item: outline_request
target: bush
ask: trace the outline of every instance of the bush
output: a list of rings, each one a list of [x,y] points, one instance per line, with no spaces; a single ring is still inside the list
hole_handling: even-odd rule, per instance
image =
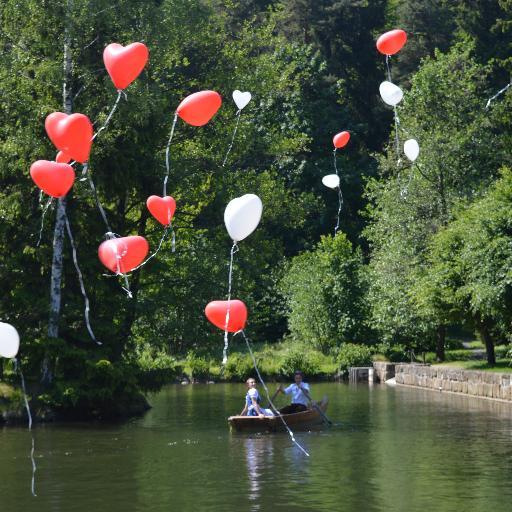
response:
[[[376,356],[374,356],[373,360],[384,360],[392,362],[401,362],[408,361],[409,356],[405,345],[397,344],[391,345],[387,343],[381,343],[371,347],[372,353]],[[383,357],[379,358],[378,355],[382,355]]]
[[[341,346],[338,350],[336,358],[340,372],[346,372],[350,366],[371,366],[372,362],[372,350],[369,346],[363,345],[359,345],[347,343]]]
[[[255,372],[253,364],[249,354],[236,353],[228,355],[228,360],[224,368],[224,377],[229,380],[244,381],[255,374]]]
[[[187,356],[187,364],[190,370],[190,377],[194,379],[201,380],[205,380],[209,379],[210,373],[210,365],[209,361],[205,358],[197,355],[193,352],[189,352]]]
[[[317,354],[310,349],[294,347],[285,353],[280,368],[280,374],[285,377],[292,377],[295,371],[298,370],[302,371],[307,376],[312,376],[320,373],[321,365]]]
[[[158,391],[164,385],[173,381],[182,368],[177,365],[175,358],[174,358],[162,350],[156,351],[148,347],[146,350],[142,351],[137,361],[139,368],[137,379],[140,386],[143,391]]]

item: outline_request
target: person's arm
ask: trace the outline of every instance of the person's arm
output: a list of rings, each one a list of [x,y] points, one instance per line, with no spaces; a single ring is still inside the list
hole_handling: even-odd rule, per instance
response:
[[[245,403],[244,407],[240,414],[240,416],[243,416],[247,414],[248,406],[247,408],[247,403]]]

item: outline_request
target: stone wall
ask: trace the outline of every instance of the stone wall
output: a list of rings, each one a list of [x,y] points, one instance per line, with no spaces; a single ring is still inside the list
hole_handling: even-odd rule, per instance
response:
[[[374,362],[373,365],[375,371],[376,381],[383,383],[395,376],[395,363],[385,362]]]
[[[512,402],[512,373],[499,373],[468,370],[453,368],[414,364],[395,364],[395,375],[396,383],[400,384],[470,395],[483,398],[496,399]]]

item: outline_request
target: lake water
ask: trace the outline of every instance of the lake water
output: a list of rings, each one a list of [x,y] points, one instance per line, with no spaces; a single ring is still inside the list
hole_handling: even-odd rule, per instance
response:
[[[243,406],[244,386],[224,384],[169,387],[149,398],[154,408],[143,417],[123,424],[63,424],[39,425],[34,429],[37,470],[35,477],[36,498],[31,495],[30,433],[24,428],[6,428],[0,431],[0,512],[40,512],[223,511],[377,511],[496,512],[512,510],[512,405],[399,387],[334,384],[312,385],[314,399],[327,394],[330,400],[328,415],[338,425],[327,430],[297,433],[297,438],[311,454],[307,458],[291,442],[287,434],[253,435],[230,434],[226,420],[227,416],[238,413]]]

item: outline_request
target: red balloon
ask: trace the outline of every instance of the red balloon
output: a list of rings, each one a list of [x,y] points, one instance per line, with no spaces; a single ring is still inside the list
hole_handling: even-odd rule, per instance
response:
[[[103,56],[104,63],[108,73],[117,89],[125,89],[139,76],[147,62],[149,55],[149,50],[143,43],[135,42],[125,47],[119,44],[115,43],[110,44],[104,49]]]
[[[248,314],[245,304],[239,300],[231,300],[229,303],[229,320],[226,330],[226,315],[228,307],[228,301],[213,301],[208,304],[205,309],[205,314],[207,318],[212,324],[221,329],[230,332],[237,332],[245,328]]]
[[[333,136],[333,141],[334,147],[338,149],[342,148],[348,144],[350,137],[350,133],[347,131],[343,131]]]
[[[93,128],[89,119],[86,115],[78,113],[69,115],[59,112],[55,112],[46,117],[45,123],[45,129],[50,139],[57,148],[67,154],[73,159],[81,163],[87,162],[92,144]]]
[[[173,197],[169,196],[161,197],[153,195],[148,198],[146,203],[149,211],[155,219],[163,225],[167,226],[170,224],[176,209],[176,203]]]
[[[176,111],[179,116],[187,123],[194,126],[203,126],[216,114],[222,103],[222,98],[217,92],[208,90],[195,93],[188,96],[181,102]]]
[[[48,195],[58,198],[66,195],[73,185],[75,178],[75,173],[72,167],[66,163],[60,163],[44,160],[38,160],[31,165],[30,174],[36,185]]]
[[[400,29],[396,29],[387,32],[381,35],[378,39],[376,45],[379,52],[385,55],[391,55],[395,54],[400,51],[405,44],[407,40],[407,36],[406,32]]]
[[[116,238],[105,241],[98,247],[98,256],[103,265],[116,274],[123,274],[129,272],[139,265],[146,257],[149,250],[149,245],[146,239],[140,236],[127,236],[129,237]]]
[[[62,151],[59,151],[56,156],[56,159],[55,159],[57,163],[68,163],[72,160],[71,157]]]

